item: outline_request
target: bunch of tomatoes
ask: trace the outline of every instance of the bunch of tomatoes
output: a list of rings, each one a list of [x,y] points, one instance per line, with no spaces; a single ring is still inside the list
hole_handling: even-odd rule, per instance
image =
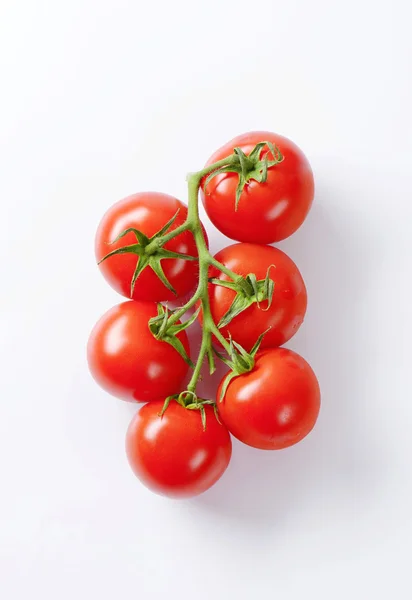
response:
[[[239,136],[218,150],[200,171],[188,176],[188,204],[161,193],[137,193],[113,205],[102,218],[96,234],[95,251],[101,272],[110,285],[128,299],[110,309],[95,325],[88,342],[88,363],[93,377],[105,390],[121,399],[144,404],[133,418],[126,435],[126,452],[134,473],[149,489],[171,497],[190,497],[204,492],[222,476],[230,461],[232,450],[231,435],[253,447],[268,450],[287,448],[303,439],[314,427],[320,409],[320,392],[317,379],[309,364],[295,352],[281,347],[295,334],[304,320],[307,304],[306,287],[297,266],[284,252],[268,244],[282,240],[294,233],[304,221],[313,202],[314,182],[311,167],[301,150],[288,139],[270,132],[253,132]],[[196,391],[203,364],[207,361],[212,374],[219,359],[229,367],[213,398],[201,398]],[[199,193],[210,220],[223,234],[236,241],[213,256],[209,252],[207,236],[198,214]],[[186,331],[197,320],[203,329],[200,348],[196,358],[191,352]]]

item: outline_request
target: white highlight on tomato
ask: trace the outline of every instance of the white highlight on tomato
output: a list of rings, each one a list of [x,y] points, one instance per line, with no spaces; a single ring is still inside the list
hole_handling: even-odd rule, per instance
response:
[[[288,199],[283,199],[277,203],[273,208],[266,213],[266,216],[268,220],[274,220],[278,218],[287,208],[289,204],[289,203]]]
[[[252,395],[261,387],[261,382],[257,380],[255,380],[247,384],[241,389],[237,395],[238,400],[243,401],[247,401],[250,397]]]
[[[179,274],[184,270],[185,266],[185,260],[183,259],[177,259],[174,263],[169,272],[170,277],[171,276],[175,276]]]
[[[119,318],[112,324],[107,334],[104,339],[104,350],[106,354],[111,355],[116,355],[124,345],[128,338],[127,334],[128,326],[128,318],[126,315]]]
[[[278,325],[282,320],[284,316],[284,312],[286,312],[282,309],[278,308],[271,316],[270,320],[268,322],[268,327],[277,327]]]
[[[156,438],[158,433],[167,423],[167,418],[165,414],[162,418],[157,418],[153,421],[145,428],[144,432],[144,436],[148,441],[152,441]]]
[[[278,422],[281,424],[285,424],[289,421],[292,416],[293,411],[291,407],[286,405],[285,405],[278,414]]]
[[[202,464],[203,464],[207,457],[207,451],[203,449],[199,449],[193,456],[190,460],[189,463],[190,466],[193,472],[200,468]]]
[[[160,364],[161,363],[151,362],[148,367],[147,369],[147,373],[150,379],[155,379],[161,374],[162,370],[162,365]]]

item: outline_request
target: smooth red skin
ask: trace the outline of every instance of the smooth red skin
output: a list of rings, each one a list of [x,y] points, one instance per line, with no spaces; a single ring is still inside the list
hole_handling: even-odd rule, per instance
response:
[[[254,244],[238,243],[225,248],[216,254],[215,258],[236,273],[245,276],[251,273],[255,273],[258,280],[264,279],[270,265],[275,265],[270,270],[270,278],[275,282],[272,303],[269,310],[267,301],[261,303],[260,307],[255,303],[237,316],[225,327],[221,329],[222,334],[227,338],[230,334],[235,341],[249,351],[255,343],[260,334],[270,328],[263,339],[261,348],[283,345],[295,334],[304,320],[307,304],[307,296],[305,284],[295,263],[282,251],[274,247]],[[218,323],[229,308],[235,296],[235,292],[227,288],[213,284],[209,284],[209,294],[211,310],[214,321]],[[216,277],[227,281],[228,277],[212,267],[209,272],[209,277]]]
[[[180,201],[172,196],[155,192],[145,192],[132,195],[114,204],[104,215],[97,230],[95,241],[95,251],[97,262],[111,251],[123,246],[137,243],[135,235],[131,232],[114,244],[110,244],[121,232],[130,227],[139,229],[149,238],[159,231],[175,214],[178,210],[180,211],[171,230],[182,224],[187,216],[187,207]],[[165,287],[149,266],[139,276],[135,285],[133,299],[149,301],[161,301],[174,300],[185,295],[193,289],[198,277],[198,262],[180,259],[164,259],[161,263],[166,276],[177,292],[177,297]],[[124,254],[111,257],[102,262],[99,267],[104,277],[113,288],[125,297],[130,298],[131,282],[138,258],[135,254]],[[197,256],[197,248],[191,232],[184,232],[166,244],[164,248],[176,252]]]
[[[290,140],[277,134],[259,131],[247,133],[236,137],[218,150],[211,156],[206,165],[212,164],[232,154],[235,147],[240,147],[247,155],[259,141],[270,141],[279,147],[284,156],[284,161],[268,169],[267,182],[261,183],[251,180],[244,189],[241,195],[237,211],[235,209],[235,195],[238,182],[238,174],[228,173],[217,175],[208,183],[206,193],[200,192],[207,213],[214,225],[224,234],[232,239],[245,242],[271,243],[285,239],[295,232],[305,220],[313,201],[314,193],[314,183],[313,174],[309,163],[302,151]]]
[[[258,352],[254,368],[249,372],[235,378],[230,382],[222,402],[218,402],[220,418],[234,436],[244,443],[253,447],[266,450],[274,450],[288,447],[302,440],[312,429],[316,422],[320,407],[320,391],[317,379],[309,364],[299,355],[290,350],[282,348],[273,348]],[[218,388],[217,398],[219,400],[224,378]]]
[[[207,490],[222,476],[230,461],[232,448],[231,439],[226,427],[218,422],[211,406],[205,406],[206,414],[206,429],[203,430],[200,412],[196,410],[187,410],[172,400],[162,418],[158,416],[164,402],[156,402],[145,405],[135,416],[131,422],[126,435],[126,451],[129,462],[135,474],[146,487],[159,494],[178,498],[196,496]]]
[[[188,365],[176,350],[169,344],[155,339],[148,327],[148,320],[157,315],[157,308],[155,303],[132,301],[126,301],[112,308],[102,316],[93,329],[88,341],[87,354],[90,371],[97,383],[109,393],[123,400],[145,402],[161,399],[181,391],[181,385],[187,373]],[[185,331],[177,335],[190,355],[188,339]]]

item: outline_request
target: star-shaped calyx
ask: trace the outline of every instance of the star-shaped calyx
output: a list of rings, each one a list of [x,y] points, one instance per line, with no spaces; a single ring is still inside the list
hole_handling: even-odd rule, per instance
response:
[[[168,290],[177,295],[176,291],[168,280],[163,270],[161,263],[162,259],[180,259],[193,261],[197,261],[198,257],[171,251],[162,247],[161,242],[161,238],[171,227],[177,218],[179,209],[172,218],[157,232],[153,236],[149,238],[141,231],[132,227],[126,229],[119,234],[110,244],[114,244],[131,232],[136,236],[136,243],[124,246],[116,249],[110,252],[99,261],[99,264],[113,256],[124,254],[135,254],[138,258],[131,282],[130,296],[133,297],[134,290],[137,279],[144,269],[151,268]]]

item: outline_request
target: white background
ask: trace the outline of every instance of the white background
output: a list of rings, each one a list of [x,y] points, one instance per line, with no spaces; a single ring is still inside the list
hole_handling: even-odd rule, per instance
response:
[[[412,157],[411,10],[408,0],[283,1],[185,0],[146,2],[135,0],[1,0],[0,5],[0,179],[1,233],[0,596],[6,600],[114,598],[228,600],[409,598],[412,483],[411,291]],[[92,382],[85,361],[85,345],[90,329],[101,314],[120,299],[103,281],[94,263],[93,238],[99,218],[114,201],[139,190],[155,189],[185,198],[185,173],[202,167],[210,153],[233,136],[252,129],[276,130],[301,145],[313,165],[317,186],[316,201],[309,218],[297,234],[280,245],[297,262],[307,283],[310,303],[306,322],[290,345],[310,361],[319,377],[323,394],[322,412],[315,431],[300,445],[279,453],[261,452],[235,444],[233,460],[224,479],[202,497],[189,501],[171,501],[148,493],[131,474],[124,455],[124,432],[135,408],[109,397]],[[221,235],[209,229],[214,251],[227,242]]]

